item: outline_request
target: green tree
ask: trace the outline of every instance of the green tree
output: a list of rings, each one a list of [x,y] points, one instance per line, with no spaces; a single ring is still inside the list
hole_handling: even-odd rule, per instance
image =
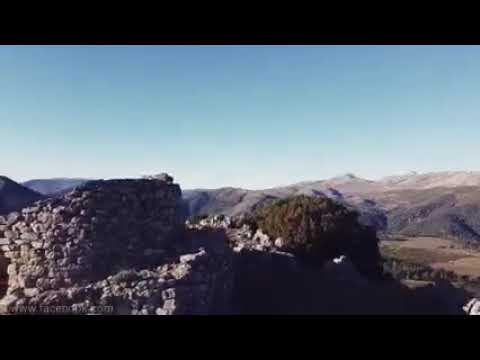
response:
[[[372,276],[378,276],[382,273],[381,258],[378,247],[378,241],[375,230],[369,227],[361,225],[358,221],[358,213],[337,202],[327,198],[315,198],[301,195],[281,200],[258,210],[250,221],[254,221],[256,227],[260,228],[271,237],[275,238],[280,237],[284,238],[285,248],[308,261],[320,264],[341,255],[347,255],[352,261],[360,272]]]

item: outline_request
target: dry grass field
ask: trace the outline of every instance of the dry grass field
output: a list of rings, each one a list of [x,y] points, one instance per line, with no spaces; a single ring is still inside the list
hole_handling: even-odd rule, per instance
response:
[[[463,248],[458,244],[450,240],[431,237],[400,237],[396,236],[391,240],[385,240],[380,243],[382,253],[391,257],[401,260],[409,261],[430,266],[436,269],[443,269],[454,272],[460,275],[467,275],[473,277],[480,277],[480,252]]]

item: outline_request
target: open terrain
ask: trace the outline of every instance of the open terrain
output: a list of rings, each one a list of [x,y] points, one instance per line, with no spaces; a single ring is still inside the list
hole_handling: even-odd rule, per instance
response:
[[[435,269],[444,269],[448,271],[452,271],[459,275],[467,275],[473,278],[480,277],[480,252],[478,251],[464,248],[457,243],[451,240],[431,237],[412,237],[394,236],[395,240],[385,240],[380,243],[382,253],[387,256],[401,260],[429,266]]]
[[[387,259],[394,259],[403,264],[404,270],[410,268],[411,272],[407,279],[403,279],[400,281],[410,289],[418,289],[426,287],[434,283],[433,279],[428,278],[424,278],[425,274],[423,270],[428,268],[446,273],[451,273],[448,277],[452,287],[465,290],[472,297],[480,297],[480,251],[466,248],[456,241],[433,237],[409,237],[398,235],[390,236],[391,240],[383,240],[380,244],[380,248],[382,256]]]

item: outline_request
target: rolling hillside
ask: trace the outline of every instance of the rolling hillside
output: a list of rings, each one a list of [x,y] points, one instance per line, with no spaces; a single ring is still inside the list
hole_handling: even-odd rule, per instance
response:
[[[26,181],[22,185],[32,190],[44,195],[52,195],[60,193],[63,193],[83,184],[88,181],[88,179],[78,178],[53,178],[51,179],[37,179]]]
[[[20,209],[36,201],[40,200],[44,198],[44,196],[28,188],[23,186],[4,176],[0,176],[0,214],[3,214]]]

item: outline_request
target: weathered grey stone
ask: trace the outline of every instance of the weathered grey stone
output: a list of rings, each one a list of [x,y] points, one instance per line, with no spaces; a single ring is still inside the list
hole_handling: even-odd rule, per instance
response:
[[[45,227],[42,223],[38,223],[38,222],[32,225],[32,229],[35,234],[41,234],[45,232]]]
[[[284,242],[282,238],[281,237],[277,238],[274,242],[274,245],[279,248],[283,247],[284,246]]]
[[[463,309],[467,315],[480,315],[480,300],[476,298],[472,298],[463,308]]]
[[[268,235],[263,233],[261,229],[258,229],[254,235],[253,238],[254,241],[258,241],[260,245],[264,246],[268,246],[271,245],[270,239]]]
[[[167,315],[169,314],[167,310],[165,310],[162,308],[157,308],[155,311],[156,315]]]
[[[32,247],[36,249],[41,249],[43,246],[44,242],[42,241],[32,241],[31,244]]]
[[[24,219],[26,224],[28,225],[32,223],[36,219],[34,214],[28,213],[29,214],[24,214]]]
[[[12,212],[7,216],[7,220],[6,222],[7,226],[10,226],[17,222],[22,220],[22,216],[17,212]]]
[[[33,207],[29,207],[22,209],[22,214],[29,214],[38,212],[40,209],[40,207],[38,206],[31,206]]]
[[[186,263],[194,261],[196,258],[207,255],[204,249],[203,249],[198,253],[192,254],[188,254],[180,256],[180,262],[182,263]]]
[[[40,292],[39,289],[35,288],[26,288],[22,291],[24,291],[24,295],[27,297],[33,297],[38,296]]]
[[[4,254],[5,257],[11,259],[16,259],[20,258],[20,251],[16,251],[14,250],[18,247],[14,247],[9,251],[5,251]]]
[[[15,264],[9,264],[7,267],[7,273],[9,276],[16,275],[17,272],[16,269],[17,268]]]
[[[1,299],[0,300],[0,312],[4,312],[9,310],[8,309],[10,306],[15,304],[15,303],[18,299],[18,297],[13,294],[8,294]]]
[[[166,301],[166,300],[170,299],[175,298],[176,294],[175,288],[169,288],[162,291],[162,299]]]
[[[173,299],[168,299],[164,301],[163,308],[166,312],[167,310],[167,314],[170,313],[170,314],[176,309],[177,305],[175,300]]]
[[[34,233],[23,233],[20,235],[20,239],[29,242],[38,240],[38,235]]]
[[[10,240],[16,239],[18,235],[14,232],[9,230],[5,230],[7,231],[4,231],[4,237]]]

